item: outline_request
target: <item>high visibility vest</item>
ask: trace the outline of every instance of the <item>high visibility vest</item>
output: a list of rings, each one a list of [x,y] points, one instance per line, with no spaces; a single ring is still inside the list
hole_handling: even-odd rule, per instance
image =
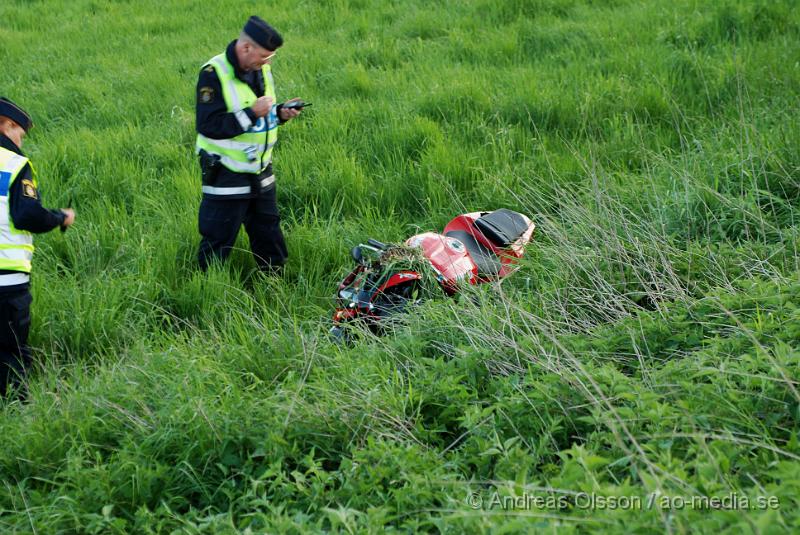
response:
[[[214,68],[219,78],[225,103],[228,111],[234,113],[240,124],[246,131],[231,139],[213,139],[198,133],[196,147],[198,154],[201,149],[220,157],[220,163],[233,172],[259,174],[269,166],[272,156],[272,150],[277,140],[278,120],[275,103],[266,117],[259,118],[252,124],[244,109],[250,107],[258,98],[248,85],[236,77],[234,68],[223,53],[211,59],[207,64]],[[266,64],[262,69],[265,88],[265,96],[275,101],[276,95],[270,65]]]
[[[7,286],[28,282],[34,248],[33,243],[33,235],[26,231],[15,229],[10,213],[9,191],[22,170],[29,162],[27,158],[4,148],[0,147],[0,270],[7,270],[21,272],[17,274],[0,274],[0,286]],[[36,188],[36,181],[34,176],[33,184]]]

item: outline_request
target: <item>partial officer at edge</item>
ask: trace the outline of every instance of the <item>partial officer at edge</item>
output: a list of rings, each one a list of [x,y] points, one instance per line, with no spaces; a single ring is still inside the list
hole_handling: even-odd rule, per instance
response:
[[[21,151],[22,141],[33,125],[30,115],[13,102],[5,98],[0,98],[0,396],[5,396],[8,386],[19,383],[31,360],[30,351],[27,345],[30,323],[30,307],[32,299],[29,289],[32,256],[34,251],[33,234],[47,232],[57,227],[65,229],[74,223],[75,215],[72,209],[50,210],[42,206],[35,173],[29,161]]]
[[[225,52],[209,60],[201,70],[197,85],[196,118],[197,138],[196,149],[200,159],[203,197],[199,211],[199,230],[202,237],[198,254],[199,265],[204,271],[213,259],[224,260],[230,253],[242,224],[248,234],[253,255],[260,269],[269,272],[278,270],[284,264],[288,254],[281,229],[276,197],[275,179],[272,169],[272,151],[277,139],[277,127],[300,114],[300,109],[284,108],[284,104],[275,105],[276,93],[271,71],[271,59],[284,41],[279,33],[258,16],[251,16],[245,25],[239,37],[229,44]]]

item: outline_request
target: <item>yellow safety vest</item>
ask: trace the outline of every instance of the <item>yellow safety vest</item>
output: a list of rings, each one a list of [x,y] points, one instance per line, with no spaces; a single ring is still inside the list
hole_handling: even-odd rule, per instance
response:
[[[0,147],[0,270],[7,270],[21,272],[17,274],[0,274],[0,287],[28,282],[34,248],[33,243],[33,235],[29,232],[16,229],[10,214],[9,191],[22,170],[30,162],[27,158],[4,148]],[[35,175],[32,183],[36,187]]]
[[[266,117],[260,118],[253,124],[244,110],[249,107],[257,100],[257,96],[247,84],[236,77],[234,68],[223,53],[211,59],[206,65],[214,68],[219,78],[225,103],[228,111],[234,113],[239,122],[246,131],[231,139],[213,139],[198,133],[196,147],[198,153],[202,149],[211,154],[219,156],[221,164],[231,171],[239,173],[259,174],[267,168],[271,162],[273,148],[277,140],[278,117],[275,103]],[[262,67],[265,89],[265,96],[276,99],[275,87],[271,72],[271,67],[267,64]],[[211,188],[222,190],[234,190],[238,188]],[[227,194],[223,191],[214,191],[215,194]]]

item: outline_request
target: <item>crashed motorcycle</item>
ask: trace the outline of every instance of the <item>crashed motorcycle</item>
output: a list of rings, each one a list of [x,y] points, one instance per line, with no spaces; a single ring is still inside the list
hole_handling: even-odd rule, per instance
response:
[[[352,326],[361,324],[375,334],[382,334],[389,320],[415,303],[441,295],[454,296],[464,284],[474,285],[502,279],[515,271],[536,228],[526,215],[506,209],[499,209],[491,212],[474,212],[457,216],[447,224],[441,234],[426,232],[409,237],[402,245],[385,244],[373,239],[352,248],[351,255],[357,266],[340,282],[336,298],[336,307],[330,332],[335,340],[349,341]]]

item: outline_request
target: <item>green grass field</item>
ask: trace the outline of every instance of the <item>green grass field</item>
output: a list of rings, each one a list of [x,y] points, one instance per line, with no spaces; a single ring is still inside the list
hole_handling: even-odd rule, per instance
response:
[[[79,219],[70,231],[39,236],[34,262],[32,343],[37,359],[27,404],[0,402],[0,531],[26,533],[152,533],[463,532],[787,533],[800,531],[800,11],[794,0],[545,0],[260,2],[248,1],[4,0],[0,5],[0,93],[27,107],[37,125],[23,147],[36,166],[46,206],[65,206],[71,198]],[[275,155],[279,197],[291,259],[278,280],[257,274],[244,236],[227,265],[203,275],[195,267],[200,178],[194,155],[194,89],[200,66],[234,38],[249,15],[260,14],[282,32],[286,40],[273,65],[280,100],[300,95],[315,105],[283,130]],[[341,348],[326,338],[336,285],[350,266],[349,248],[370,237],[396,242],[421,230],[438,230],[456,213],[505,207],[530,214],[539,228],[521,270],[501,284],[477,288],[469,298],[426,303],[392,335]]]

